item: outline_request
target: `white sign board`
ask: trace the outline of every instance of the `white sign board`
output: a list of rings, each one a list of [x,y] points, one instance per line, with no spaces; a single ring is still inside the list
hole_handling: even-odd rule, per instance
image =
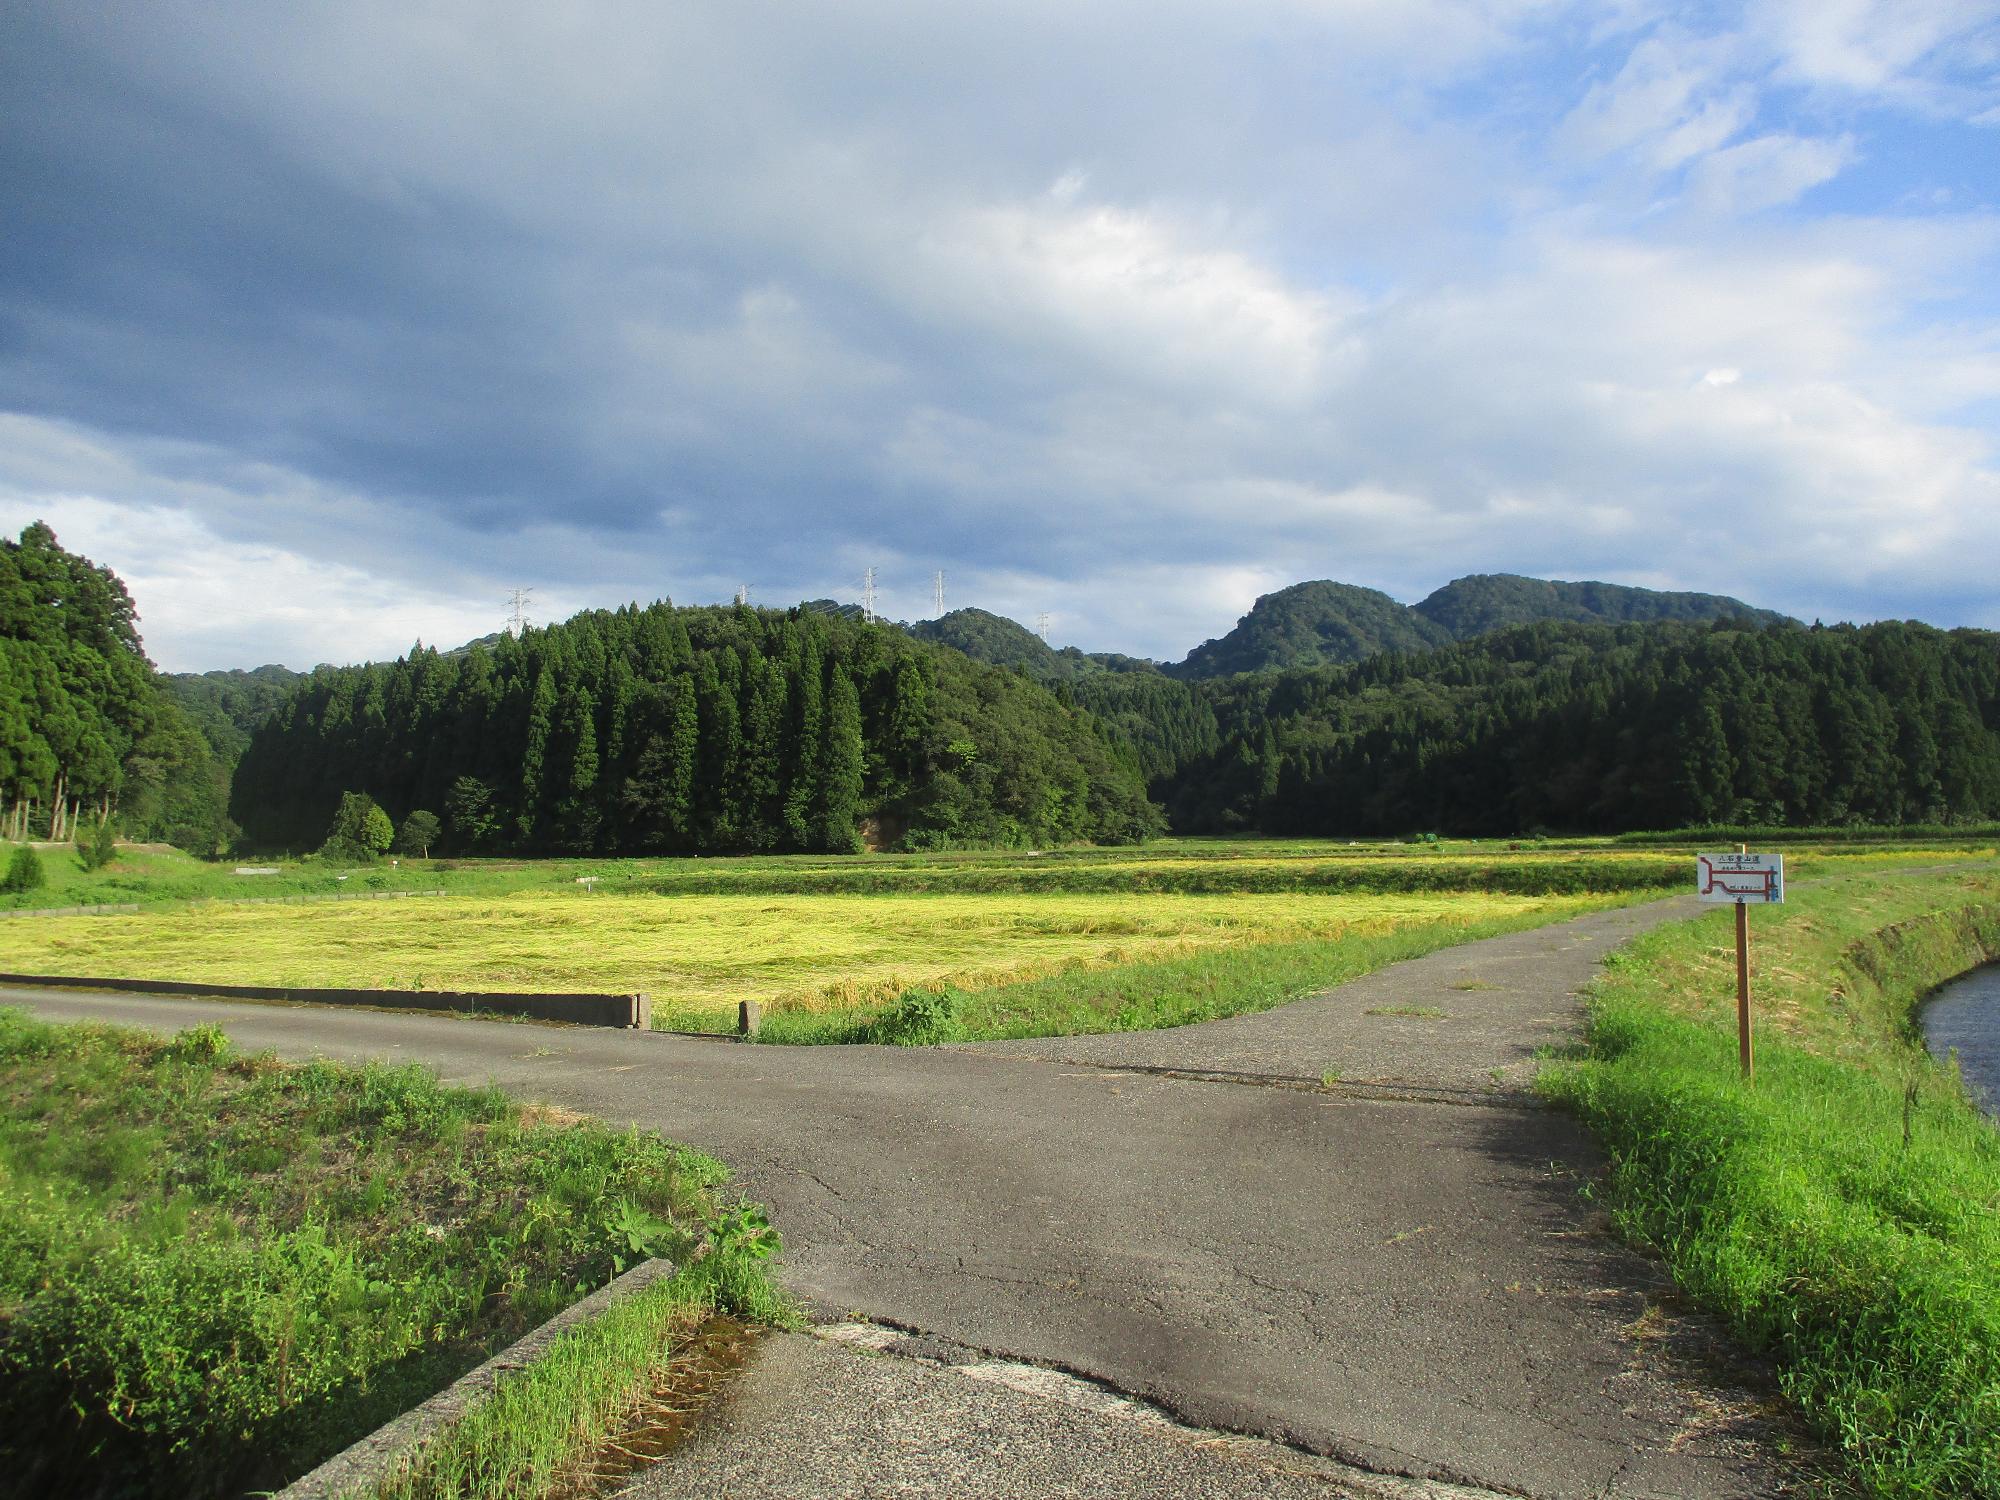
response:
[[[1783,855],[1717,853],[1697,855],[1697,895],[1701,901],[1736,904],[1781,903],[1784,899]]]

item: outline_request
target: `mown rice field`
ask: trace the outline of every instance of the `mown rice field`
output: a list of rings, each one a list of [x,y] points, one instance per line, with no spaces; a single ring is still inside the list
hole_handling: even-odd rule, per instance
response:
[[[1446,942],[1456,930],[1557,920],[1608,903],[1604,896],[1518,896],[1468,892],[1377,895],[1351,893],[855,895],[616,895],[572,890],[283,907],[212,904],[140,914],[39,919],[0,924],[0,969],[91,977],[126,975],[221,983],[451,989],[646,991],[665,1024],[715,1028],[732,1018],[738,1000],[754,999],[780,1010],[827,1012],[871,1006],[911,988],[945,985],[968,993],[1070,971],[1116,967],[1226,948],[1362,939],[1415,929],[1437,929]]]

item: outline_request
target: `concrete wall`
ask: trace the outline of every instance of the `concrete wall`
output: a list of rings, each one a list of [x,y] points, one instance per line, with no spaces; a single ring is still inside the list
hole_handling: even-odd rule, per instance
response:
[[[312,1005],[351,1006],[523,1017],[593,1026],[646,1029],[650,1028],[650,999],[648,994],[472,992],[249,986],[158,980],[10,974],[0,973],[0,984],[73,988],[133,993],[275,1001]]]

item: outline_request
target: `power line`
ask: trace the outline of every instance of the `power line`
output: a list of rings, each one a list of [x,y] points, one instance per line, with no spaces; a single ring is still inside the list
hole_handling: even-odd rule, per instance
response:
[[[865,621],[872,624],[876,619],[875,603],[876,599],[876,571],[872,566],[865,570],[863,585],[863,615]]]
[[[739,606],[748,606],[750,598],[750,587],[746,584],[741,584],[736,590],[734,602]]]
[[[1046,646],[1048,639],[1048,631],[1050,616],[1048,612],[1044,611],[1037,614],[1037,633]]]
[[[534,591],[533,587],[523,588],[517,587],[511,593],[509,602],[511,609],[508,627],[511,634],[517,638],[521,636],[530,623],[525,610],[529,597]]]
[[[934,573],[933,583],[934,605],[934,616],[941,617],[945,614],[945,574],[941,569]]]

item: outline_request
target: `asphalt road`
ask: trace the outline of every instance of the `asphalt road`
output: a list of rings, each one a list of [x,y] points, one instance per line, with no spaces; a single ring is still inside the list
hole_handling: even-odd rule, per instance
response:
[[[1618,1246],[1578,1190],[1601,1163],[1585,1133],[1523,1092],[1535,1047],[1579,1023],[1578,989],[1612,943],[1694,907],[1676,900],[1441,951],[1270,1013],[1168,1032],[926,1050],[762,1047],[648,1034],[71,992],[0,991],[0,999],[54,1017],[98,1017],[169,1029],[219,1018],[241,1045],[297,1056],[422,1059],[457,1079],[656,1129],[729,1161],[746,1193],[766,1203],[786,1236],[785,1281],[824,1313],[891,1323],[1012,1359],[1054,1366],[1144,1399],[1186,1424],[1264,1436],[1363,1470],[1543,1497],[1781,1494],[1790,1475],[1756,1374],[1723,1370],[1699,1324],[1674,1312],[1656,1267]],[[843,1383],[831,1377],[816,1403],[837,1420]],[[768,1445],[781,1428],[767,1407],[763,1432],[741,1452]]]

